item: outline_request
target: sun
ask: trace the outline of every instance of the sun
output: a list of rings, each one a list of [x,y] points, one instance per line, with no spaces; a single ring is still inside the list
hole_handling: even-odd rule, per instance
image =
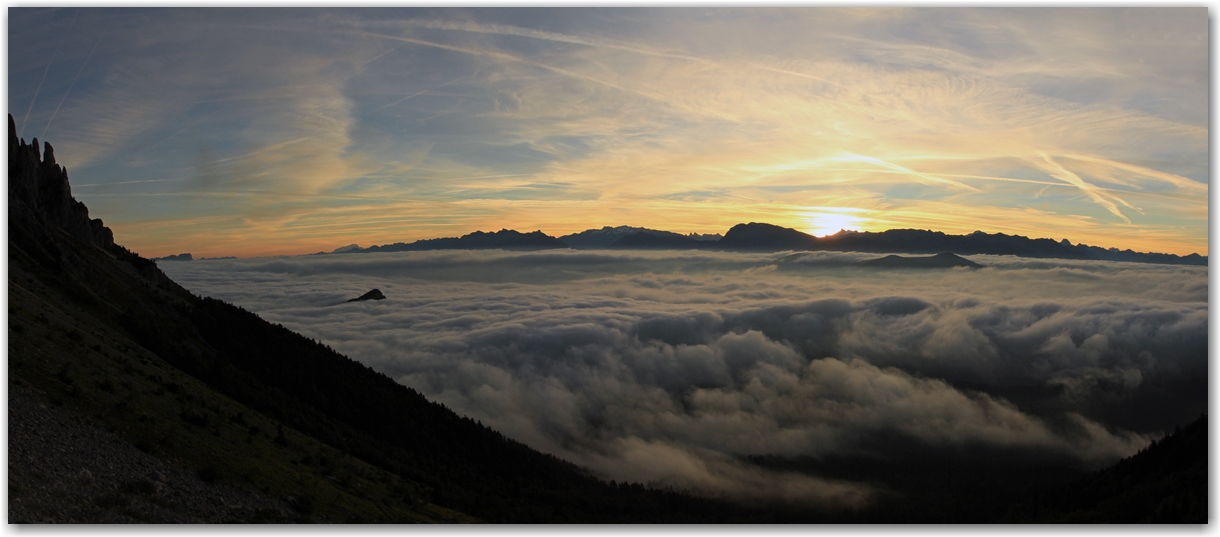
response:
[[[807,232],[818,237],[834,234],[841,230],[857,230],[867,222],[868,218],[852,214],[847,214],[848,210],[856,213],[860,209],[840,209],[833,211],[822,211],[814,213],[807,213]]]

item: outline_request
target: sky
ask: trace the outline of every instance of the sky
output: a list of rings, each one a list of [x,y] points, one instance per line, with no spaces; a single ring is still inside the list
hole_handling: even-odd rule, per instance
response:
[[[158,263],[169,276],[193,292],[229,301],[320,342],[511,438],[591,470],[604,479],[654,484],[746,500],[783,500],[823,506],[856,506],[874,501],[882,491],[871,480],[764,467],[748,457],[813,458],[835,468],[836,461],[868,459],[868,466],[896,463],[906,472],[920,465],[958,465],[975,458],[989,465],[1034,462],[1089,470],[1110,465],[1199,416],[1208,406],[1208,276],[1206,267],[973,256],[983,269],[921,270],[860,269],[849,264],[875,255],[844,253],[742,253],[549,250],[540,252],[440,251],[259,258]],[[384,292],[385,300],[347,303],[374,287]]]
[[[722,233],[736,223],[765,222],[822,235],[839,230],[930,229],[950,233],[999,232],[1144,251],[1208,254],[1208,8],[967,8],[822,8],[168,9],[8,8],[8,104],[21,138],[50,141],[71,178],[74,195],[116,232],[116,241],[147,257],[192,252],[196,257],[294,254],[508,229],[561,235],[604,226],[632,225],[685,233]]]

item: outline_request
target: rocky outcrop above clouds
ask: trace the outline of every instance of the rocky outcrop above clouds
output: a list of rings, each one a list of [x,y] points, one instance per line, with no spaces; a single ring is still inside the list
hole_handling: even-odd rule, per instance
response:
[[[368,292],[356,298],[348,300],[347,302],[358,302],[372,300],[382,300],[386,299],[383,293],[378,289],[373,289]]]
[[[14,118],[9,114],[9,217],[38,221],[60,228],[81,242],[103,248],[114,246],[113,234],[100,219],[90,219],[87,207],[72,197],[66,168],[57,164],[52,146],[44,141],[44,149],[40,152],[37,138],[28,144],[17,136]]]

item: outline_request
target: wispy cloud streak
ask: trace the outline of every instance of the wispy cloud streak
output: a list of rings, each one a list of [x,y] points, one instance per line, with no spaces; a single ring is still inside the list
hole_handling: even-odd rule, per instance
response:
[[[933,226],[946,232],[1005,231],[1119,248],[1207,253],[1208,132],[1197,111],[1207,109],[1206,11],[1197,9],[650,9],[156,10],[78,10],[80,21],[54,61],[83,59],[75,73],[57,71],[29,44],[67,14],[20,8],[14,11],[10,109],[29,108],[21,123],[44,122],[60,157],[82,183],[112,185],[81,190],[111,221],[150,222],[176,212],[222,214],[245,224],[198,235],[187,249],[219,255],[224,244],[241,244],[242,253],[316,251],[354,242],[386,243],[500,228],[539,229],[557,235],[605,225],[629,224],[685,232],[722,233],[736,223],[761,220],[809,231],[812,206],[851,211],[860,230]],[[434,213],[434,222],[342,232],[342,219],[326,222],[333,245],[285,223],[378,213],[378,199],[413,200]],[[160,230],[129,228],[131,246],[160,249],[169,238]],[[25,101],[50,87],[70,89],[55,108]],[[123,193],[163,196],[164,208],[118,204]],[[229,192],[194,199],[167,191]],[[187,176],[184,186],[158,180]]]

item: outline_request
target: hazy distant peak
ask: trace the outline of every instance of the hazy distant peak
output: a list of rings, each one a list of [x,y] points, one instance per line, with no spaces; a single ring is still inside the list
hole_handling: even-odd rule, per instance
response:
[[[153,261],[192,261],[193,257],[191,253],[181,253],[179,254],[166,256],[158,258],[152,258]]]
[[[864,261],[857,263],[862,266],[881,268],[913,268],[924,269],[943,268],[964,267],[976,269],[984,266],[952,253],[940,253],[932,256],[922,257],[904,257],[896,255],[889,255],[881,258]]]
[[[639,234],[666,237],[674,239],[687,237],[677,233],[640,227],[624,226],[615,227],[605,226],[600,229],[591,229],[580,232],[559,237],[559,240],[573,248],[584,249],[599,249],[606,248],[626,237]]]
[[[360,250],[360,246],[354,243],[349,245],[340,247],[333,250],[329,253],[340,253],[352,250]]]
[[[702,241],[720,241],[724,236],[718,233],[700,234],[692,232],[685,235],[693,240]]]
[[[554,237],[547,235],[540,230],[524,233],[508,228],[493,232],[476,231],[463,236],[420,240],[409,243],[397,243],[350,249],[340,253],[386,252],[461,249],[471,250],[492,249],[517,250],[536,250],[569,248],[566,244]]]

